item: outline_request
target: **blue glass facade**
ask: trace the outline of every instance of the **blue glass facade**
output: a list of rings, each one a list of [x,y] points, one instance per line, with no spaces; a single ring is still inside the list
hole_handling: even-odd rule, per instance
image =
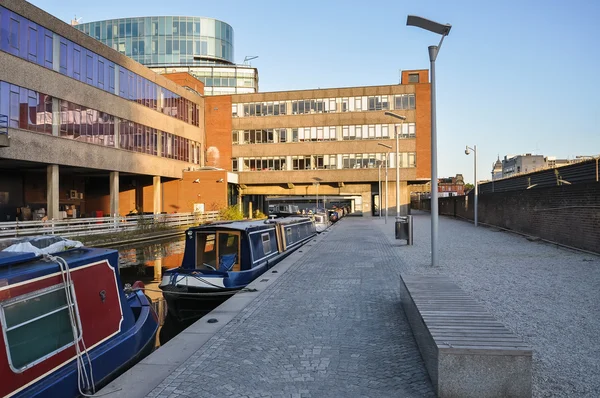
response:
[[[59,66],[53,64],[54,51],[53,42],[55,33],[5,8],[0,6],[0,50],[50,69],[56,70],[62,74],[110,93],[116,94],[116,79],[119,79],[119,96],[199,127],[199,108],[196,104],[134,73],[75,43],[63,37],[56,35],[59,42]],[[119,75],[115,74],[118,66]]]
[[[173,16],[159,16],[155,17],[126,18],[84,23],[74,27],[116,50],[147,66],[195,65],[208,64],[232,64],[234,59],[233,44],[233,28],[224,22],[209,18],[199,17]]]

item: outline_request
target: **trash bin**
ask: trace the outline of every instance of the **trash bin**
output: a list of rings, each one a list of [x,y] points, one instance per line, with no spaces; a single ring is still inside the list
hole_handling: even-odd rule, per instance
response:
[[[412,216],[410,215],[407,216],[400,216],[396,217],[395,226],[395,238],[398,239],[407,241],[407,245],[413,245],[413,237]]]

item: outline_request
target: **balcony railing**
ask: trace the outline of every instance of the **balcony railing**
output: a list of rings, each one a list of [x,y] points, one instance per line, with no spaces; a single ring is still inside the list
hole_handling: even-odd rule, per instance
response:
[[[72,237],[130,231],[141,231],[162,228],[172,228],[196,225],[219,220],[219,211],[201,213],[184,213],[140,215],[124,217],[123,216],[67,219],[60,220],[0,222],[0,239],[53,234],[59,235],[63,237]]]

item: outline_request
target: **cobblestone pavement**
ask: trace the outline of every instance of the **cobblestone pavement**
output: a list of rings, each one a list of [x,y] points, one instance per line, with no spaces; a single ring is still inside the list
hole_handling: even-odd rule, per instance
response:
[[[385,237],[382,230],[372,218],[345,218],[332,228],[318,244],[303,247],[304,255],[274,283],[148,395],[153,397],[434,397],[432,387],[400,304],[399,292],[398,251]]]
[[[447,217],[439,217],[439,267],[433,269],[430,265],[430,217],[428,213],[414,212],[414,246],[408,246],[393,239],[394,218],[390,217],[386,226],[382,220],[372,220],[385,234],[403,264],[393,270],[415,274],[443,274],[448,276],[485,307],[498,320],[529,343],[533,349],[533,397],[600,397],[600,256],[575,251],[538,241],[531,241],[522,236],[495,228],[482,226],[475,228],[472,223]]]

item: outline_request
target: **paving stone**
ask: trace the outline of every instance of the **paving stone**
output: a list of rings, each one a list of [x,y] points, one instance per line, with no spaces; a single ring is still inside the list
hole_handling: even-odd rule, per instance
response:
[[[380,227],[370,218],[348,218],[341,221],[321,240],[309,247],[305,247],[295,263],[242,311],[156,388],[152,393],[172,396],[231,397],[255,396],[260,397],[434,397],[432,387],[400,304],[398,265],[400,261],[395,247],[389,243]],[[193,383],[186,382],[192,375],[198,376]]]

